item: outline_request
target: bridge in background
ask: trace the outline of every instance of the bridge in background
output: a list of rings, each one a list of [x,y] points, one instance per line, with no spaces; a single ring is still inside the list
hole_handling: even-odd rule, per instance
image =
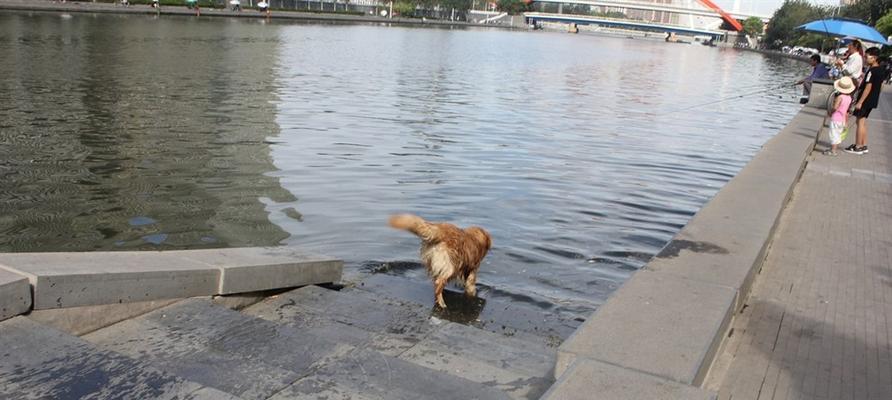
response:
[[[599,17],[580,15],[558,14],[552,14],[532,12],[524,13],[525,18],[531,23],[536,22],[541,22],[574,23],[578,25],[596,25],[619,28],[623,28],[659,32],[672,32],[680,34],[699,36],[709,36],[717,39],[720,39],[726,35],[726,31],[690,28],[675,25],[663,24],[649,22],[625,20]]]
[[[724,24],[737,31],[742,31],[742,27],[738,19],[756,17],[767,23],[770,18],[766,16],[737,12],[729,13],[719,7],[710,0],[654,0],[650,1],[634,0],[529,0],[534,12],[525,14],[527,18],[533,21],[544,21],[583,24],[594,24],[606,26],[699,35],[717,36],[724,33],[721,29]],[[619,18],[611,17],[611,14],[621,14]]]

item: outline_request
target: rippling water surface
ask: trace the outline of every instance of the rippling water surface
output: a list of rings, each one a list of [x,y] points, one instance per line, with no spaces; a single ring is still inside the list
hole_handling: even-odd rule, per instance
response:
[[[399,261],[417,261],[418,240],[385,226],[388,214],[409,211],[430,219],[485,226],[494,236],[494,248],[483,264],[480,281],[489,292],[534,299],[575,314],[591,310],[656,252],[711,198],[796,111],[791,87],[777,87],[804,74],[805,64],[730,49],[559,33],[280,23],[230,19],[0,13],[0,251],[69,251],[191,248],[288,244],[345,259],[349,272],[389,269],[422,280],[423,273]]]

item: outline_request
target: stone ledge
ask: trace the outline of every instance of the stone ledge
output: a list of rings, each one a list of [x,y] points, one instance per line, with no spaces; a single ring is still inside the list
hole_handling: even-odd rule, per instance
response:
[[[332,258],[300,252],[286,247],[272,248],[235,248],[196,250],[191,250],[182,254],[182,258],[219,268],[221,272],[220,286],[216,294],[225,295],[236,293],[254,292],[280,288],[302,286],[311,283],[325,283],[338,281],[341,277],[343,262]],[[263,273],[257,273],[261,268]]]
[[[218,289],[221,272],[218,268],[178,257],[174,252],[88,252],[84,253],[14,253],[0,254],[0,266],[28,277],[33,288],[34,301],[32,306],[34,310],[121,303],[127,303],[176,298],[214,295]]]
[[[723,340],[735,312],[742,307],[755,275],[760,269],[779,218],[804,168],[806,157],[814,147],[817,130],[823,125],[824,111],[804,107],[780,133],[766,143],[761,151],[697,214],[649,264],[629,280],[566,341],[560,346],[555,372],[557,379],[576,361],[587,359],[604,362],[684,384],[698,386],[702,383]],[[561,390],[559,381],[554,390]],[[579,387],[585,394],[591,392]]]
[[[26,318],[75,336],[81,336],[124,320],[138,316],[181,300],[180,298],[163,300],[118,304],[113,304],[41,310],[30,311]]]
[[[738,302],[735,307],[738,311],[742,306],[754,276],[760,268],[778,220],[805,165],[805,160],[815,142],[815,127],[821,127],[824,112],[804,107],[780,133],[766,143],[761,151],[699,211],[677,235],[647,264],[646,269],[665,272],[688,278],[738,289]]]
[[[588,358],[662,377],[680,383],[697,384],[705,377],[706,371],[702,366],[707,364],[717,350],[721,339],[716,337],[716,332],[724,331],[729,323],[737,291],[731,288],[678,277],[667,273],[641,270],[628,281],[585,323],[559,347],[555,376],[560,376],[575,360]]]
[[[0,268],[26,276],[33,287],[33,309],[37,310],[147,301],[258,291],[339,281],[343,262],[325,257],[303,255],[292,249],[284,248],[236,248],[232,249],[152,252],[29,253],[0,253]]]
[[[577,360],[553,387],[543,395],[542,400],[589,400],[595,398],[623,400],[623,399],[700,400],[709,400],[717,398],[714,394],[704,389],[678,383],[643,373],[588,359]]]
[[[31,290],[28,282],[28,278],[22,275],[0,269],[0,321],[7,319],[26,312],[31,308],[32,303]]]

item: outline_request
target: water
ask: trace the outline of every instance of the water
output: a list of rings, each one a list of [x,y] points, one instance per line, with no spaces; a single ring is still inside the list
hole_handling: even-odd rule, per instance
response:
[[[731,49],[559,33],[306,24],[203,18],[0,13],[0,251],[70,251],[196,248],[287,244],[345,259],[349,274],[384,270],[422,280],[415,237],[385,226],[390,213],[413,212],[430,219],[488,228],[495,243],[481,270],[482,292],[552,305],[556,311],[582,315],[595,307],[656,252],[797,112],[793,88],[778,86],[804,75],[805,64]]]

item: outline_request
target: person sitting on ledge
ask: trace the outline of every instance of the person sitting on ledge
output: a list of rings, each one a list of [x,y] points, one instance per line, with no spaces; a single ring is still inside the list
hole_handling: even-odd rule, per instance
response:
[[[815,79],[829,79],[829,70],[827,66],[821,62],[821,58],[819,54],[815,54],[810,57],[810,64],[813,68],[811,74],[796,83],[803,85],[803,96],[806,103],[811,90],[812,84]]]

